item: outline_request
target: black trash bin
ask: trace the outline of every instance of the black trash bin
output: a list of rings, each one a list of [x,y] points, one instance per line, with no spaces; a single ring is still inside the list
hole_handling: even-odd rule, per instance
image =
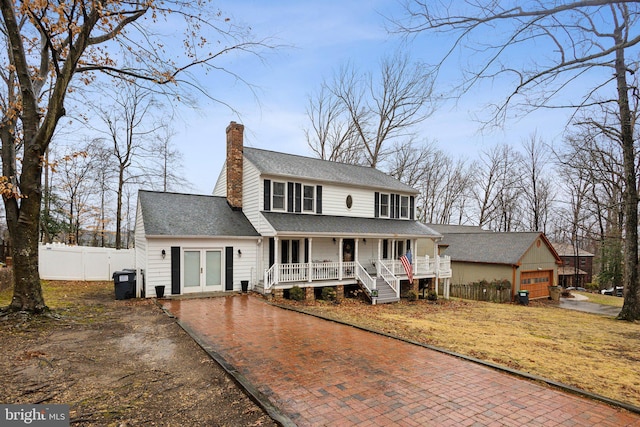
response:
[[[241,283],[241,288],[243,293],[244,293],[248,292],[248,287],[249,281],[247,280],[242,280]]]
[[[116,300],[130,299],[135,297],[136,275],[135,270],[124,270],[122,271],[117,271],[113,273],[112,277],[114,281],[115,295]]]
[[[163,285],[157,285],[159,286],[155,286],[156,296],[156,297],[160,299],[164,297],[165,286]]]
[[[518,290],[518,295],[519,303],[523,305],[528,305],[529,303],[529,291],[527,290],[520,290],[519,292]]]

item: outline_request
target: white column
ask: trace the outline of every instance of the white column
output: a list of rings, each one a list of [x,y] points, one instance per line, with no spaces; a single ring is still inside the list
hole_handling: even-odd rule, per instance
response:
[[[342,280],[343,260],[343,238],[341,237],[338,242],[339,248],[339,268],[338,275],[339,280]]]
[[[280,259],[278,247],[279,238],[276,235],[274,238],[274,256],[275,268],[276,266],[274,273],[274,284],[278,284],[279,282],[279,269]]]
[[[380,276],[380,265],[382,257],[382,245],[383,239],[378,238],[377,243],[377,252],[376,271],[376,276]]]
[[[358,261],[359,259],[359,239],[355,239],[354,257],[353,261]]]
[[[308,266],[308,282],[312,282],[312,273],[313,269],[312,268],[313,264],[312,251],[312,243],[313,239],[312,238],[308,238],[308,249],[309,253],[307,255],[309,261]]]

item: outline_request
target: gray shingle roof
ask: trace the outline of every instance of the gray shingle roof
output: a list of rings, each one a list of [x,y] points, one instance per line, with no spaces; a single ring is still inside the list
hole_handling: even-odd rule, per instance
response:
[[[438,224],[427,224],[430,228],[442,234],[465,233],[486,233],[492,231],[482,229],[480,226],[460,225]]]
[[[201,237],[224,236],[234,237],[247,236],[260,236],[242,212],[232,210],[224,197],[157,192],[139,190],[138,195],[141,207],[146,236],[196,236]]]
[[[248,147],[244,147],[244,156],[263,174],[313,180],[371,188],[377,188],[383,190],[413,193],[419,193],[415,189],[374,168],[335,162],[301,156],[270,151]]]
[[[538,232],[485,232],[483,233],[460,233],[446,234],[443,239],[442,243],[449,246],[442,254],[450,256],[452,261],[459,261],[483,263],[515,265],[519,262],[522,257],[540,235],[542,234]]]
[[[575,252],[575,248],[571,244],[561,243],[552,243],[553,246],[559,256],[572,257],[576,256]],[[582,249],[578,249],[578,256],[583,257],[593,257],[593,254]]]
[[[393,235],[405,237],[440,237],[440,234],[434,231],[425,225],[416,221],[404,220],[347,217],[269,212],[263,212],[262,214],[278,233],[297,233],[331,235],[348,235],[353,236],[362,235],[387,237]]]

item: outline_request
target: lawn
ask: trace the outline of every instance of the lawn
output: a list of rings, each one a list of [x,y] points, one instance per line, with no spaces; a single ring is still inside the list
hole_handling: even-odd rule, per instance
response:
[[[587,297],[589,302],[611,306],[618,307],[623,307],[624,298],[614,296],[604,295],[597,293],[579,292],[571,291],[577,294]]]
[[[314,304],[298,306],[302,310],[330,318],[347,322],[414,341],[431,345],[557,381],[617,400],[640,406],[640,324],[619,321],[614,318],[562,309],[550,302],[533,302],[528,306],[488,303],[453,299],[449,301],[439,300],[435,305],[423,300],[373,306],[347,299],[342,304],[330,304],[319,301]]]

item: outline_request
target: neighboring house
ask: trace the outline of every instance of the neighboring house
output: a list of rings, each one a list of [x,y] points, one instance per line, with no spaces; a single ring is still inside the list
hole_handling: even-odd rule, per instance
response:
[[[581,249],[576,250],[571,244],[561,243],[553,243],[554,248],[560,257],[563,263],[558,272],[560,286],[567,287],[573,286],[578,287],[584,287],[587,283],[591,283],[593,279],[593,262],[594,254]]]
[[[450,256],[453,274],[451,281],[455,284],[464,284],[482,281],[507,280],[512,284],[512,295],[521,290],[529,290],[529,298],[541,298],[549,296],[548,286],[558,285],[558,267],[563,263],[544,234],[540,232],[489,232],[478,227],[429,225],[431,228],[443,234],[443,240],[438,243],[441,253]]]
[[[400,298],[401,281],[408,281],[408,276],[400,260],[401,255],[420,252],[418,241],[439,239],[441,235],[415,219],[415,201],[418,191],[375,169],[252,148],[243,146],[243,125],[232,122],[227,129],[227,158],[211,196],[200,196],[140,191],[135,233],[138,268],[144,270],[146,296],[154,296],[155,285],[169,285],[171,295],[214,290],[240,290],[242,281],[248,281],[250,288],[258,292],[281,295],[294,286],[305,288],[306,297],[313,298],[316,289],[328,286],[334,287],[339,297],[343,296],[345,286],[361,286],[371,298],[373,303],[396,301]],[[451,274],[449,259],[432,254],[411,257],[413,280],[408,286],[417,290],[419,280],[427,278],[447,284]]]

